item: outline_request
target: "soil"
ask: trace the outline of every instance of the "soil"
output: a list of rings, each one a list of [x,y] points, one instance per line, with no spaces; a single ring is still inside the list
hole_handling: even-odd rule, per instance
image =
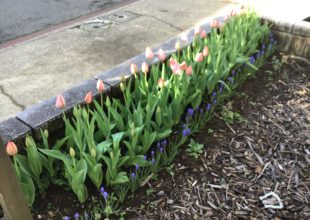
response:
[[[239,113],[243,120],[229,124],[223,120],[223,116],[219,110],[203,130],[191,137],[197,142],[205,146],[203,153],[197,160],[186,154],[184,145],[172,166],[158,174],[156,178],[140,189],[124,204],[123,208],[126,212],[125,219],[278,219],[310,219],[310,61],[302,58],[295,57],[285,54],[277,54],[276,57],[281,60],[282,66],[271,59],[259,70],[254,78],[249,80],[240,88],[227,105],[230,111]],[[97,190],[91,191],[88,200],[82,208],[73,194],[59,187],[52,186],[43,197],[38,199],[34,211],[36,219],[61,219],[61,215],[73,214],[77,211],[88,209],[99,194]],[[266,208],[260,197],[270,192],[274,192],[280,199],[283,204],[282,209]],[[278,205],[277,200],[268,198],[265,205],[271,204]]]

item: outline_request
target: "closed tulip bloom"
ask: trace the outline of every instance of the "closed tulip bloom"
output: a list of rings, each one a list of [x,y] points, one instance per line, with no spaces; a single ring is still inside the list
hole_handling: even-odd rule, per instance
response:
[[[55,103],[56,108],[64,108],[66,104],[64,97],[62,95],[58,95],[56,99],[56,105]]]
[[[175,65],[179,63],[174,59],[172,57],[169,61],[169,63],[170,67]]]
[[[104,91],[105,87],[103,81],[100,79],[98,79],[96,89],[97,87],[97,90],[101,93]]]
[[[175,44],[175,48],[178,52],[179,50],[180,52],[181,48],[180,42],[176,42]]]
[[[174,74],[180,75],[181,73],[181,69],[179,64],[177,63],[174,65],[170,66]]]
[[[149,60],[152,60],[154,56],[154,54],[150,47],[146,47],[145,53],[145,57]]]
[[[200,34],[200,36],[202,39],[206,38],[206,31],[204,29]]]
[[[203,50],[203,55],[204,57],[208,56],[208,51],[209,53],[208,48],[206,45]]]
[[[84,100],[86,104],[90,104],[92,101],[92,92],[88,92],[86,95]]]
[[[148,73],[149,69],[148,64],[145,62],[143,62],[141,68],[142,72],[146,73],[144,74]]]
[[[181,40],[186,42],[187,40],[188,42],[188,36],[186,32],[182,32],[181,35]]]
[[[130,70],[132,74],[136,74],[138,72],[138,68],[136,64],[131,64],[130,69]]]
[[[159,49],[158,56],[159,60],[163,62],[166,58],[166,55],[164,51],[162,50],[164,49]]]
[[[17,147],[14,142],[10,141],[9,141],[6,146],[6,151],[8,155],[12,156],[16,155],[18,151]]]
[[[187,67],[187,65],[185,61],[183,61],[180,66],[180,69],[184,71],[186,71]]]
[[[165,81],[163,80],[165,79],[161,78],[158,80],[158,86],[159,88],[163,88],[164,86]]]
[[[194,34],[195,36],[200,34],[201,32],[201,27],[200,26],[196,26],[194,30]]]
[[[197,53],[195,57],[195,61],[199,63],[202,62],[204,57],[202,53]]]
[[[219,21],[217,20],[213,20],[211,23],[211,28],[217,28],[219,25]]]
[[[192,68],[192,66],[188,66],[186,70],[186,74],[187,76],[191,76],[193,71]]]

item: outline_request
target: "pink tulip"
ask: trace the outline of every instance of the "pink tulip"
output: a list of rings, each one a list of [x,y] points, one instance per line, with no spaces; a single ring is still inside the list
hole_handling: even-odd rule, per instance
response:
[[[90,104],[92,101],[92,92],[91,91],[87,93],[84,100],[86,104]]]
[[[178,64],[178,62],[172,58],[169,60],[169,63],[170,67],[174,65]]]
[[[202,39],[206,38],[206,31],[204,29],[200,34],[200,36]]]
[[[171,58],[169,62],[170,67],[172,70],[174,74],[180,74],[181,70],[180,66],[177,61]]]
[[[146,75],[148,73],[149,69],[148,64],[145,62],[143,62],[141,67],[142,73],[143,71]]]
[[[187,42],[188,41],[188,37],[186,32],[182,32],[181,36],[181,40]]]
[[[211,28],[217,28],[219,25],[219,21],[217,20],[213,20],[211,23]]]
[[[224,17],[224,21],[227,21],[228,20],[230,16],[229,15],[225,15]]]
[[[163,80],[165,79],[161,78],[158,80],[158,86],[159,88],[163,88],[164,86],[165,81]]]
[[[202,62],[204,57],[202,53],[197,53],[195,57],[195,61],[198,63]]]
[[[66,103],[64,97],[62,95],[58,95],[56,99],[56,105],[55,103],[56,108],[61,108],[61,109],[65,107]]]
[[[166,58],[166,56],[165,52],[161,49],[159,49],[158,56],[159,60],[163,62]]]
[[[196,26],[194,30],[194,34],[195,36],[200,34],[201,32],[201,27],[200,26]]]
[[[105,87],[103,81],[100,79],[98,79],[97,82],[97,86],[96,87],[98,91],[98,92],[102,93],[104,91]]]
[[[9,141],[6,146],[6,151],[8,155],[12,156],[16,155],[18,151],[17,147],[14,142],[10,141]]]
[[[183,61],[180,66],[180,69],[184,71],[187,69],[187,65],[185,61]]]
[[[130,69],[130,70],[132,74],[136,74],[138,72],[138,68],[136,64],[131,64]]]
[[[209,53],[208,48],[206,45],[203,50],[203,55],[204,57],[208,56],[208,51]]]
[[[146,47],[145,54],[146,59],[151,60],[153,59],[154,55],[154,54],[150,47]]]
[[[186,74],[187,76],[191,76],[192,74],[192,70],[193,72],[192,67],[193,66],[188,66],[186,70]]]

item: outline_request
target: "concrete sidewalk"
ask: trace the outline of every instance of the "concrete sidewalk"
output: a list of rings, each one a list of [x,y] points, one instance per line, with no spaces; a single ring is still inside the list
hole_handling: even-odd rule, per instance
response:
[[[57,95],[66,89],[86,79],[91,78],[99,73],[112,67],[144,51],[146,46],[155,46],[196,24],[202,19],[228,14],[233,7],[237,7],[237,3],[229,1],[211,0],[176,0],[172,1],[158,0],[142,0],[106,13],[100,14],[95,17],[45,34],[26,41],[0,50],[0,122],[15,115],[20,111],[49,97]],[[268,1],[259,1],[261,6],[259,9],[263,14],[269,10]],[[293,9],[304,8],[310,8],[304,5],[298,5]],[[290,5],[285,10],[292,10],[292,0]],[[298,13],[300,17],[304,16],[305,13]],[[306,0],[299,0],[307,4]]]

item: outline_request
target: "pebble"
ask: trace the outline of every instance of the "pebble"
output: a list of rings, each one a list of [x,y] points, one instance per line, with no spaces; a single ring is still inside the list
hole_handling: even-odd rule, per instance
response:
[[[157,196],[161,196],[160,197],[165,195],[165,192],[163,191],[159,191],[157,194]]]
[[[173,204],[174,201],[172,199],[168,199],[170,200],[167,200],[167,204]]]

